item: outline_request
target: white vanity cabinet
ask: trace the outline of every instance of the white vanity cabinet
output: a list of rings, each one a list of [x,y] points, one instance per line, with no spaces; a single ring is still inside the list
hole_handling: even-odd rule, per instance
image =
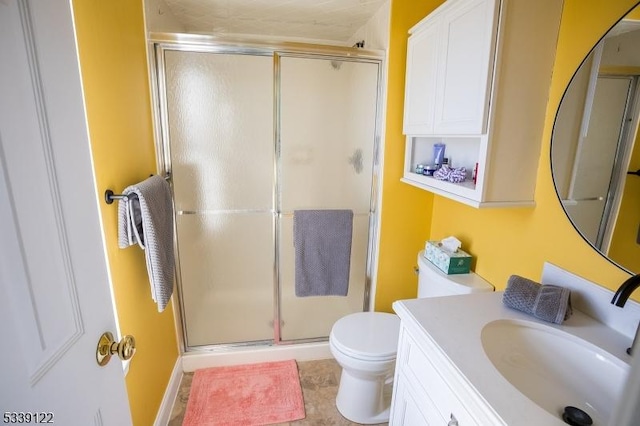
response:
[[[564,324],[551,324],[505,305],[503,292],[477,292],[468,294],[394,301],[391,307],[401,320],[389,424],[408,426],[436,425],[465,426],[567,426],[561,417],[566,406],[574,406],[587,411],[596,426],[609,424],[615,409],[615,402],[624,391],[625,374],[614,373],[607,365],[626,371],[631,359],[625,352],[633,338],[637,324],[638,306],[636,302],[621,312],[613,312],[614,307],[609,302],[614,293],[552,265],[546,263],[541,282],[550,282],[568,288],[580,295],[573,303],[573,314]],[[519,328],[531,339],[528,345],[518,341],[502,326]],[[580,356],[582,362],[576,362],[575,353],[582,350],[593,351],[591,355]],[[497,339],[491,338],[492,329],[502,336]],[[557,347],[553,350],[543,341]],[[543,353],[546,361],[539,362]]]
[[[403,131],[406,136],[404,182],[476,207],[533,205],[536,176],[562,6],[558,0],[448,0],[409,31],[407,59]],[[445,155],[453,167],[466,167],[468,180],[458,185],[415,173],[417,164],[432,165],[434,143],[446,143]],[[477,175],[475,184],[471,178],[477,163]]]
[[[457,370],[437,346],[422,332],[415,332],[403,319],[400,332],[390,419],[390,425],[436,425],[465,426],[500,425],[504,423],[482,399],[473,388],[469,387],[468,382]]]

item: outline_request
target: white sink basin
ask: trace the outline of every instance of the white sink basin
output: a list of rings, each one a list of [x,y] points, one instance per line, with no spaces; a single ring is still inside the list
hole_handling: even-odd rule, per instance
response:
[[[484,351],[497,370],[517,389],[539,406],[555,416],[562,417],[565,406],[574,406],[588,413],[593,420],[593,425],[606,425],[611,416],[624,385],[629,369],[628,364],[596,346],[573,335],[555,328],[533,322],[509,319],[501,319],[490,322],[482,328],[481,339]]]

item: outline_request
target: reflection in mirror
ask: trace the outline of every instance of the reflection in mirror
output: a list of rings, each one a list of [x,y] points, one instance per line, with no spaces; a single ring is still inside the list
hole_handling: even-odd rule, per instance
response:
[[[640,142],[638,138],[638,125],[640,114],[640,88],[638,82],[640,75],[640,6],[637,7],[611,29],[587,57],[572,79],[565,93],[556,117],[551,144],[551,161],[554,184],[565,211],[577,230],[598,251],[623,268],[635,274],[640,273]]]

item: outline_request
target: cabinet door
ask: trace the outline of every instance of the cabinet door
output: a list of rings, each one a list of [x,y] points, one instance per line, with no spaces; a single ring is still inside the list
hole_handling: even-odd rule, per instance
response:
[[[436,70],[438,51],[438,27],[436,19],[424,23],[422,27],[410,36],[408,40],[405,97],[403,130],[404,134],[429,134],[433,133],[434,104],[436,87]]]
[[[438,58],[438,73],[435,106],[434,130],[435,134],[485,134],[493,66],[495,27],[498,10],[495,0],[465,0],[458,3],[442,15],[440,51]]]
[[[426,395],[416,392],[407,382],[406,378],[402,378],[394,385],[398,387],[394,395],[395,400],[390,417],[390,426],[440,426],[444,425],[446,421],[440,415]]]

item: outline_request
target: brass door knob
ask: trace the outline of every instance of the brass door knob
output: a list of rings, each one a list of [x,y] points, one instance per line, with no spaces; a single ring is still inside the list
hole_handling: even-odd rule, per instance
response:
[[[111,332],[104,332],[100,338],[97,347],[96,354],[96,358],[98,365],[103,366],[107,364],[110,360],[112,355],[117,354],[120,359],[124,361],[132,358],[135,353],[136,347],[134,336],[128,335],[123,336],[119,343],[115,341]]]

